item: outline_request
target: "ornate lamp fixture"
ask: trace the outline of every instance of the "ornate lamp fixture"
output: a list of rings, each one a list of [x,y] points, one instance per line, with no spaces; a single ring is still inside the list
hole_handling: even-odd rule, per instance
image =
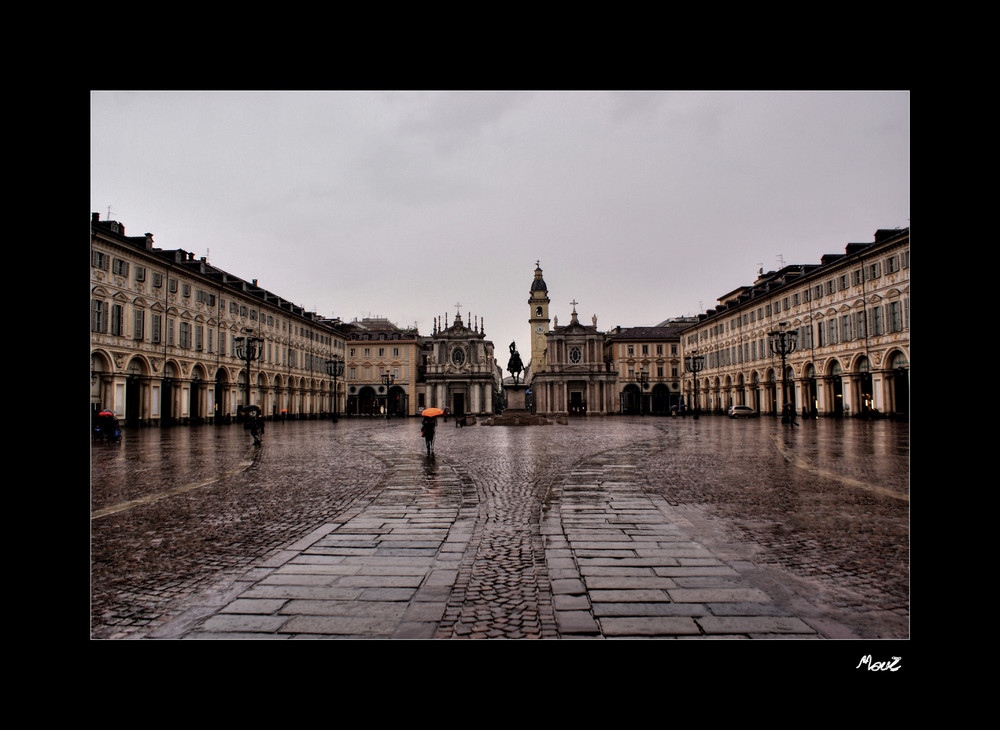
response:
[[[263,338],[248,335],[235,338],[235,346],[237,358],[246,362],[246,379],[247,391],[246,389],[244,408],[250,405],[250,391],[251,387],[250,372],[250,364],[256,360],[260,360],[263,350]]]
[[[781,322],[777,330],[768,331],[769,344],[771,353],[781,357],[782,391],[782,423],[791,423],[794,417],[791,411],[791,405],[788,398],[786,357],[794,351],[797,345],[798,330],[785,330],[789,325],[785,322]]]
[[[338,378],[342,377],[344,370],[344,363],[343,359],[336,355],[331,359],[326,361],[326,370],[333,380],[333,414],[332,418],[333,422],[337,422],[338,416],[338,404],[337,400],[338,396],[337,385]]]
[[[684,357],[685,371],[693,373],[694,385],[694,410],[693,412],[694,418],[698,418],[700,407],[698,396],[698,373],[704,369],[704,365],[705,359],[703,355],[698,355],[697,350],[693,350],[691,354]]]
[[[385,390],[385,401],[386,419],[388,419],[390,414],[389,397],[389,389],[394,382],[394,378],[387,369],[381,376],[381,381]]]
[[[644,399],[644,391],[648,389],[649,385],[649,372],[643,369],[641,369],[635,373],[634,380],[639,388],[639,405],[640,415],[644,415],[643,403]]]

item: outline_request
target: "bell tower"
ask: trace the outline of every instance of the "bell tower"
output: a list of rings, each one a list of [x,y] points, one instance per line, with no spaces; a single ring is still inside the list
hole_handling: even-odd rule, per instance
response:
[[[531,373],[535,374],[545,370],[546,333],[549,329],[549,307],[550,301],[546,284],[542,277],[540,262],[536,261],[536,267],[528,301],[529,307],[529,322],[531,329]]]

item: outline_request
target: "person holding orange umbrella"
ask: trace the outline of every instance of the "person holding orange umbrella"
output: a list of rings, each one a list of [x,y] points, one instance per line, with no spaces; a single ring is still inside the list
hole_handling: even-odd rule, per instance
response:
[[[428,456],[432,456],[434,452],[433,445],[435,436],[436,422],[435,417],[441,415],[445,412],[438,408],[427,408],[422,412],[423,418],[421,431],[421,435],[425,440]]]

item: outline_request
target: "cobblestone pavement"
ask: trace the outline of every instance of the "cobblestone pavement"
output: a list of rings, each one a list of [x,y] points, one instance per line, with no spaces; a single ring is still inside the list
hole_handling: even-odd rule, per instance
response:
[[[572,421],[564,426],[439,428],[435,458],[425,457],[417,420],[272,423],[258,448],[239,426],[128,430],[121,446],[95,445],[92,458],[92,638],[909,638],[908,426],[889,422],[807,421],[792,430],[771,419],[740,421],[705,416],[699,419],[616,418]]]

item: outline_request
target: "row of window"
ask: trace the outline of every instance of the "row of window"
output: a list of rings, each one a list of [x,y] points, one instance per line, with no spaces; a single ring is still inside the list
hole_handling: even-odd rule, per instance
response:
[[[407,335],[403,335],[398,332],[389,333],[381,332],[376,334],[368,333],[363,333],[358,336],[358,339],[365,340],[377,339],[378,340],[394,340],[407,339]]]
[[[360,367],[348,367],[348,380],[363,383],[374,383],[381,382],[381,378],[386,374],[391,374],[394,383],[405,384],[408,377],[408,368],[391,367],[392,369],[367,366]]]
[[[234,317],[238,317],[273,328],[279,325],[282,332],[292,329],[295,336],[329,346],[333,346],[334,338],[328,333],[315,330],[296,324],[292,324],[287,321],[238,301],[231,299],[228,303],[228,313]],[[95,249],[92,253],[92,267],[128,278],[130,270],[134,269],[136,282],[144,282],[147,278],[147,268],[116,257]],[[174,278],[169,278],[167,288],[170,293],[179,293],[185,298],[191,298],[193,293],[195,302],[212,309],[216,308],[217,297],[214,292],[193,287],[190,283]],[[153,272],[151,284],[155,288],[162,288],[164,275],[160,272]],[[224,312],[227,308],[225,299],[218,299],[219,310]],[[134,339],[143,339],[137,335]]]
[[[348,351],[349,358],[353,359],[357,357],[359,349],[363,353],[361,356],[366,359],[372,357],[372,348],[368,347],[361,348],[351,347]],[[393,347],[391,350],[391,357],[396,358],[400,357],[401,352],[399,347]],[[386,354],[387,348],[379,347],[376,350],[378,358],[384,358]]]
[[[115,275],[127,278],[134,264],[126,260],[111,256],[104,252],[95,250],[92,254],[92,267],[107,271]],[[172,277],[168,282],[168,290],[171,294],[180,292],[185,298],[190,298],[194,291],[195,301],[214,308],[217,296],[211,292],[199,289],[193,289],[191,284]],[[134,265],[135,277],[135,282],[145,282],[147,278],[147,270],[145,266]],[[153,272],[151,279],[151,285],[155,288],[162,288],[164,277],[163,272]]]
[[[642,344],[637,347],[635,344],[619,344],[619,357],[635,357],[637,352],[640,352],[642,356],[649,356],[651,352],[651,346],[648,344]],[[656,356],[664,356],[666,348],[665,344],[657,344],[654,346]],[[678,352],[678,344],[669,344],[670,356],[677,356]]]
[[[909,250],[889,256],[882,260],[869,263],[852,271],[803,289],[766,303],[755,309],[748,310],[724,322],[720,322],[702,333],[702,340],[712,336],[722,336],[729,332],[749,326],[758,321],[765,321],[774,316],[815,300],[857,287],[861,287],[865,284],[881,277],[884,270],[887,275],[896,273],[903,268],[909,268]]]
[[[852,287],[862,287],[866,283],[881,278],[883,269],[887,275],[895,274],[903,268],[909,268],[909,250],[898,254],[891,255],[880,261],[871,262],[848,273],[844,273],[804,291],[804,299],[800,301],[799,295],[795,294],[793,304],[810,301],[810,291],[815,298],[819,299],[823,296],[832,296],[838,292],[847,290]],[[783,300],[787,310],[788,302],[787,297]]]
[[[808,350],[819,347],[826,347],[863,339],[867,337],[900,332],[906,327],[909,315],[906,298],[903,302],[897,301],[889,302],[883,306],[870,307],[865,311],[854,312],[813,324],[805,324],[797,329],[797,350]],[[706,354],[706,368],[720,368],[770,358],[772,354],[764,336],[757,339],[714,350]]]
[[[655,369],[655,378],[662,381],[665,377],[665,368],[661,365],[657,365]],[[637,375],[637,371],[634,368],[630,367],[627,372],[628,379],[635,380]],[[671,378],[675,379],[679,378],[679,370],[678,366],[674,365],[671,368]],[[641,368],[638,372],[644,372],[644,368]]]
[[[906,322],[909,318],[909,298],[901,300],[893,300],[884,304],[865,307],[871,317],[871,325],[868,330],[873,336],[901,331],[907,327]],[[724,328],[722,323],[687,336],[687,345],[698,346],[700,338],[702,346],[707,345],[705,341],[720,337],[728,336],[741,330],[738,326],[729,326],[741,318],[726,323]],[[827,339],[827,344],[835,344],[839,341],[847,341],[865,336],[863,313],[857,312],[853,316],[860,318],[862,322],[854,329],[855,335],[844,335],[839,338],[831,337]],[[837,328],[829,322],[837,321],[837,317],[831,317],[826,323],[827,331],[833,333]],[[770,312],[770,305],[768,305],[766,315],[761,317],[762,322],[771,321]],[[853,315],[840,315],[841,321]],[[750,323],[754,322],[755,318],[751,316]],[[746,313],[742,321],[746,322]],[[842,332],[848,332],[845,327]],[[816,327],[823,327],[821,323]]]
[[[163,315],[148,313],[143,309],[135,308],[132,313],[132,340],[145,341],[147,337],[147,317],[149,322],[149,342],[153,344],[163,344],[185,350],[223,355],[230,353],[235,354],[237,333],[218,337],[218,353],[215,349],[216,329],[199,324],[167,317],[165,324]],[[325,370],[326,354],[317,355],[305,350],[300,350],[291,345],[281,347],[267,340],[261,359],[267,364],[312,370]],[[125,330],[124,306],[120,304],[111,304],[99,299],[93,299],[91,332],[124,337],[130,336]]]

